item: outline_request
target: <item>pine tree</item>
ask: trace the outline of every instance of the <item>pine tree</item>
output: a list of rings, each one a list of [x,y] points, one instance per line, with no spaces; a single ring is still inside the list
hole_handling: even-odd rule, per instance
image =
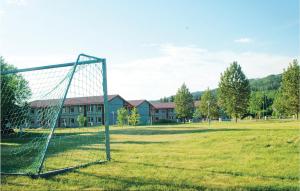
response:
[[[282,83],[281,87],[282,95],[283,97],[280,99],[284,99],[286,104],[287,114],[292,115],[296,115],[296,116],[298,120],[299,115],[300,99],[299,100],[300,93],[299,95],[300,89],[300,68],[297,60],[296,59],[291,63],[290,63],[287,69],[283,71],[282,79]]]
[[[245,75],[242,71],[241,67],[236,63],[238,62],[233,62],[226,70],[222,75],[221,73],[221,78],[219,84],[218,95],[218,99],[219,103],[224,109],[227,114],[233,117],[235,117],[237,123],[237,121],[238,117],[242,117],[247,111],[249,98],[250,96],[250,87],[249,82]]]
[[[175,101],[175,109],[177,117],[181,119],[182,119],[185,123],[187,119],[192,118],[193,114],[194,103],[193,102],[193,97],[191,93],[189,91],[185,84],[183,84],[178,90],[175,96],[174,103]]]

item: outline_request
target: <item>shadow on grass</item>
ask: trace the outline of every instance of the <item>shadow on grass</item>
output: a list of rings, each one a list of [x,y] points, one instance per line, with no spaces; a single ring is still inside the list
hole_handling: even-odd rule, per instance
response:
[[[159,165],[146,163],[126,162],[119,161],[115,161],[113,162],[124,164],[136,164],[149,167],[157,168],[161,168],[174,169],[184,171],[197,171],[195,172],[203,171],[211,173],[222,174],[234,176],[244,176],[262,178],[281,179],[281,180],[285,179],[292,180],[300,180],[300,177],[288,176],[276,176],[262,175],[258,175],[249,173],[239,172],[228,171],[224,171],[208,170],[204,168],[194,169],[185,168],[179,167],[174,167],[163,165]]]
[[[164,144],[168,142],[158,141],[112,141],[111,144],[143,144],[141,145],[148,144]]]
[[[47,138],[42,128],[41,131],[37,131],[25,133],[24,136],[20,137],[13,136],[8,138],[1,139],[1,143],[8,143],[5,145],[1,145],[1,172],[16,172],[35,173],[40,163],[43,151],[45,148]],[[99,148],[100,144],[104,144],[104,132],[92,132],[88,129],[83,129],[86,131],[79,132],[59,132],[54,134],[49,145],[46,155],[46,160],[51,157],[61,157],[62,164],[66,164],[64,160],[70,160],[74,157],[74,161],[80,157],[80,153],[84,153],[88,154],[86,150],[92,150],[97,147],[104,152],[104,149]],[[111,130],[111,134],[136,135],[159,135],[178,134],[203,133],[229,131],[244,131],[247,129],[230,129],[226,128],[222,129],[193,129],[185,130],[187,129],[166,130],[143,128],[134,129],[130,128],[131,129],[117,129]],[[116,141],[111,144],[160,144],[165,143],[158,141],[154,142],[140,141]],[[76,151],[76,156],[73,156],[73,151]],[[77,131],[78,129],[73,130]],[[63,167],[60,163],[61,167]]]
[[[159,129],[139,128],[135,129],[116,129],[110,130],[110,133],[113,134],[133,135],[164,135],[183,134],[204,133],[217,132],[224,132],[243,131],[248,131],[252,129],[241,129],[227,128],[209,129],[173,129],[169,130]]]
[[[134,186],[134,189],[138,189],[137,186],[149,186],[151,187],[147,189],[155,189],[155,186],[161,186],[162,188],[169,187],[171,188],[169,189],[187,189],[204,190],[207,188],[203,186],[189,184],[183,183],[177,183],[169,181],[165,181],[152,178],[150,179],[148,178],[146,179],[142,177],[130,177],[126,178],[121,176],[115,177],[114,176],[100,175],[93,174],[76,170],[75,173],[77,173],[81,175],[86,176],[89,178],[94,177],[92,178],[100,179],[105,182],[110,183],[117,183],[121,184],[123,188],[121,189],[130,189],[130,187]],[[104,188],[104,189],[108,189],[109,187],[108,188]]]
[[[14,136],[1,139],[1,172],[6,173],[36,173],[41,161],[42,154],[45,148],[48,135],[47,133],[46,137],[44,134],[37,131],[38,132],[31,132],[27,133],[22,137],[18,137]],[[88,150],[98,154],[97,156],[101,156],[97,153],[101,151],[105,152],[105,149],[99,146],[104,145],[104,136],[103,132],[89,132],[89,130],[81,132],[71,132],[55,133],[50,142],[48,149],[46,153],[46,160],[51,157],[56,156],[60,158],[62,164],[67,164],[65,161],[67,160],[77,162],[81,157],[89,159],[93,157],[83,156],[79,153],[89,152]],[[64,168],[64,166],[59,166],[56,168]],[[76,151],[76,155],[73,154],[73,151]],[[94,152],[91,150],[95,148]]]
[[[46,144],[47,136],[39,132],[30,132],[21,137],[13,136],[5,139],[1,139],[1,172],[10,173],[36,173],[40,163],[42,154]],[[57,169],[67,167],[67,161],[71,161],[79,163],[81,157],[89,159],[89,154],[93,158],[93,153],[105,153],[104,142],[105,137],[103,132],[90,132],[87,129],[86,132],[55,133],[50,142],[46,155],[46,159],[56,157],[60,157],[62,161],[60,163],[57,167]],[[164,142],[161,142],[131,141],[117,141],[110,144],[160,144]],[[111,152],[121,152],[117,149],[111,149]],[[83,156],[79,153],[85,153],[86,156]]]

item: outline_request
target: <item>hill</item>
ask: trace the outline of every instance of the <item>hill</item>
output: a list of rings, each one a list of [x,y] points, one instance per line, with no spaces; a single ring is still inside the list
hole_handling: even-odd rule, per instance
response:
[[[278,90],[280,86],[282,79],[282,74],[279,74],[275,75],[270,75],[266,77],[262,78],[251,79],[249,80],[251,88],[252,91],[256,91],[271,90]]]
[[[266,92],[271,91],[273,92],[278,90],[280,86],[282,79],[282,74],[274,74],[261,78],[248,79],[251,87],[251,91],[264,91]],[[195,100],[199,100],[199,99],[204,92],[204,90],[202,91],[198,91],[190,93],[193,95],[193,96]],[[171,96],[162,98],[164,100],[170,100]],[[213,93],[217,94],[217,87],[216,89],[212,89]]]

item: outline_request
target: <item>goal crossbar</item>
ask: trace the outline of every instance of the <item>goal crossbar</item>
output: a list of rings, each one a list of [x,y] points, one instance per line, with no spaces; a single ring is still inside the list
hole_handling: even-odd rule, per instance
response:
[[[77,57],[83,56],[88,57],[94,59],[94,60],[83,61],[73,62],[58,64],[49,65],[36,67],[27,68],[4,71],[1,71],[0,74],[3,75],[19,73],[23,72],[27,72],[41,70],[56,68],[67,67],[74,66],[77,62],[77,65],[94,64],[94,63],[103,62],[101,63],[105,62],[105,59],[87,55],[85,54],[81,54]]]

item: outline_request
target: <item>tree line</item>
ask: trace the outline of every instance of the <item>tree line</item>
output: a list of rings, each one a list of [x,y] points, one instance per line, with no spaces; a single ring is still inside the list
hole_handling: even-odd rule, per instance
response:
[[[196,118],[212,118],[216,119],[222,117],[234,118],[236,122],[240,118],[251,116],[255,118],[260,118],[264,115],[272,115],[279,118],[294,116],[298,119],[299,115],[300,99],[299,95],[300,87],[300,71],[298,62],[295,58],[282,73],[282,80],[278,91],[274,90],[268,91],[251,91],[250,83],[243,71],[241,67],[237,62],[233,62],[221,75],[217,91],[213,91],[208,88],[201,96],[199,105],[194,105],[193,95],[189,91],[185,84],[180,87],[177,92],[174,99],[175,105],[175,110],[178,118],[185,122],[187,119]],[[278,81],[273,83],[277,87]]]

